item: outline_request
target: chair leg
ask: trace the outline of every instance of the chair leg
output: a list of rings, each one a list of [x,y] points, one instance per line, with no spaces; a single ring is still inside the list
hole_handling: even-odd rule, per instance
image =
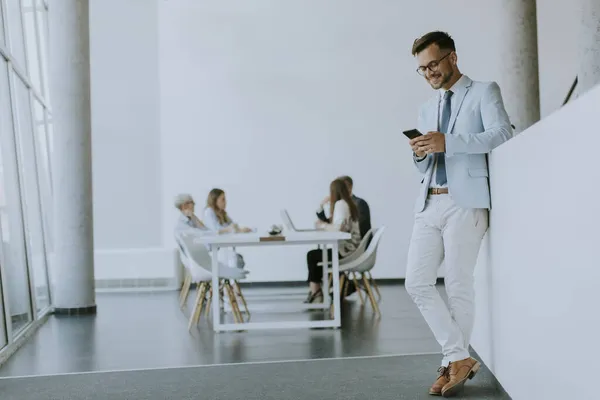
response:
[[[347,293],[347,286],[345,286],[345,282],[347,278],[346,274],[344,273],[343,273],[340,278],[340,283],[339,281],[340,289],[340,296],[342,299],[346,297]]]
[[[374,279],[371,274],[370,271],[365,272],[368,274],[368,278],[372,287],[374,288],[376,293],[377,293],[378,299],[379,300],[381,300],[381,294],[375,280]]]
[[[219,295],[220,307],[222,311],[224,308],[224,297],[225,285],[224,280],[223,282],[219,287]]]
[[[191,274],[187,273],[186,274],[181,291],[180,296],[180,308],[183,308],[187,301],[192,281],[192,279]]]
[[[188,332],[194,326],[198,324],[199,318],[201,313],[202,307],[205,297],[207,287],[205,282],[201,282],[197,289],[197,295],[195,303],[189,322],[188,327]]]
[[[210,312],[211,302],[212,304],[213,292],[212,285],[211,283],[207,283],[207,284],[209,288],[206,308],[205,315],[208,316]]]
[[[241,289],[239,282],[235,281],[234,282],[237,297],[239,298],[243,305],[245,309],[245,311],[248,316],[249,319],[250,317],[250,313],[248,308],[247,303]]]
[[[234,315],[234,319],[236,323],[240,323],[243,322],[243,318],[239,309],[234,291],[229,281],[225,281],[225,289],[227,292],[227,296],[228,296],[233,315]]]
[[[348,282],[348,284],[344,284],[346,285],[343,287],[343,298],[346,298],[348,296],[349,284],[350,280],[346,273],[344,273],[343,277],[346,277],[345,281],[349,281]],[[347,282],[343,282],[345,283]]]
[[[373,294],[373,292],[366,276],[366,274],[362,274],[362,278],[372,306],[378,317],[378,318],[382,317],[377,303]]]
[[[359,284],[358,280],[356,277],[356,273],[354,272],[352,272],[353,281],[355,285],[356,291],[358,294],[360,299],[361,305],[364,305],[364,301],[361,290]]]

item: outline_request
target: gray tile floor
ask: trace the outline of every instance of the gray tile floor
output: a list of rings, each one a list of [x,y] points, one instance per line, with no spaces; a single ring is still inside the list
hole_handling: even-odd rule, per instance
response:
[[[0,376],[14,376],[123,369],[153,368],[222,363],[343,357],[438,352],[438,347],[425,322],[401,285],[382,286],[381,320],[376,319],[369,305],[362,307],[356,293],[342,303],[343,327],[339,330],[315,330],[303,329],[213,334],[209,321],[203,316],[198,327],[188,334],[187,323],[194,295],[190,294],[188,307],[181,312],[178,306],[178,292],[130,293],[102,293],[97,295],[98,313],[95,317],[66,317],[52,316],[39,332],[0,369]],[[305,299],[305,288],[248,288],[244,290],[251,309],[253,321],[270,320],[274,315],[262,311],[283,292],[288,303],[298,303]],[[322,318],[322,311],[296,313],[295,318]]]
[[[380,303],[382,318],[378,321],[369,305],[363,307],[355,294],[343,302],[342,316],[343,325],[341,330],[322,329],[318,330],[304,329],[242,332],[214,334],[207,319],[203,316],[197,329],[188,332],[187,323],[194,294],[190,295],[188,307],[183,310],[178,309],[178,292],[128,293],[106,293],[97,295],[98,312],[96,316],[74,317],[52,316],[27,344],[16,353],[0,370],[0,376],[6,377],[117,370],[166,368],[186,366],[265,361],[299,360],[364,356],[439,353],[439,347],[422,317],[402,286],[395,284],[381,286],[382,298]],[[250,288],[243,289],[256,321],[273,319],[273,315],[263,311],[283,292],[290,304],[301,302],[306,296],[306,288]],[[323,318],[323,311],[300,312],[295,318]],[[430,375],[435,378],[435,369]]]

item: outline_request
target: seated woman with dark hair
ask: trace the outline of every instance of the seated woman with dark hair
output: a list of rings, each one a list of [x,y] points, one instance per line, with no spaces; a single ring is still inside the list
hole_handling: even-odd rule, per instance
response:
[[[359,223],[358,209],[350,194],[347,184],[342,179],[336,179],[330,185],[330,213],[331,217],[330,222],[320,221],[317,222],[317,227],[325,230],[346,232],[351,234],[351,238],[346,240],[340,240],[338,254],[341,260],[354,252],[360,244],[361,238]],[[308,278],[310,289],[308,296],[304,303],[319,303],[323,302],[323,294],[321,289],[321,285],[323,273],[323,267],[317,264],[322,262],[322,249],[316,249],[307,253]],[[328,248],[328,259],[331,260],[332,254],[332,250]]]

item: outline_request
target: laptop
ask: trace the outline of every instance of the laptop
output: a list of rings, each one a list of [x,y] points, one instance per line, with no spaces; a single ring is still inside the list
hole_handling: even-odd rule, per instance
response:
[[[283,209],[282,211],[281,209],[281,216],[284,224],[286,228],[292,231],[299,232],[313,232],[320,231],[322,230],[314,228],[310,229],[297,229],[294,225],[291,219],[287,210]]]

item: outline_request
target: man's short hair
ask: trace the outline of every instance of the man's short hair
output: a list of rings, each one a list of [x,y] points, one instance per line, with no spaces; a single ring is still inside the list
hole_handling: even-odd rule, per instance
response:
[[[179,209],[185,204],[189,202],[194,202],[193,197],[189,194],[184,194],[179,194],[175,197],[174,202],[174,206]]]
[[[412,49],[412,55],[415,56],[433,44],[437,44],[441,50],[445,50],[456,51],[455,43],[451,36],[448,33],[440,31],[434,31],[426,34],[415,40]]]
[[[351,177],[349,176],[342,176],[337,179],[344,181],[344,182],[352,187],[353,185],[353,181]]]

